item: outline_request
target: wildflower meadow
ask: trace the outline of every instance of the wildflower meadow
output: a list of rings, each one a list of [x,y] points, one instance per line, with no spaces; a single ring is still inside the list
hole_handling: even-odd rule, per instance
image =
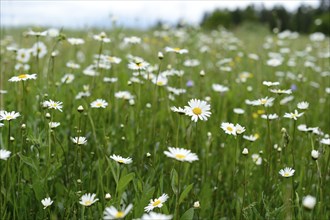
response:
[[[140,31],[117,27],[107,30],[94,29],[82,30],[71,30],[51,28],[2,28],[0,66],[0,220],[60,219],[155,219],[193,220],[191,219],[330,219],[330,61],[329,37],[317,32],[307,35],[286,31],[269,32],[266,28],[243,26],[232,31],[221,28],[211,31],[204,31],[195,26],[165,27]]]

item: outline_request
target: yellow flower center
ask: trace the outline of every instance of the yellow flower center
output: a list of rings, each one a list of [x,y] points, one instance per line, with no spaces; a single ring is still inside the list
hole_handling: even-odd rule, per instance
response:
[[[124,163],[124,160],[123,159],[119,159],[118,162],[119,163]]]
[[[96,103],[97,108],[98,107],[101,107],[102,105],[102,103]]]
[[[158,81],[157,84],[159,86],[163,86],[165,84],[161,81]]]
[[[120,211],[119,210],[115,216],[116,218],[120,218],[124,217],[124,212]]]
[[[178,52],[182,49],[178,48],[174,48],[172,49],[176,52]]]
[[[264,104],[262,105],[266,104],[267,100],[266,99],[262,99],[260,100],[261,104]]]
[[[155,201],[155,203],[154,201],[152,205],[155,206],[159,205],[161,202],[159,199]],[[182,156],[183,156],[183,155],[182,154]]]
[[[229,126],[227,128],[228,131],[232,132],[233,130],[233,128]]]
[[[139,67],[143,66],[142,65],[142,63],[140,62],[135,64]]]
[[[19,79],[23,79],[27,78],[27,75],[26,74],[22,74],[18,76]]]
[[[6,118],[6,120],[11,120],[13,117],[10,115],[8,115],[4,118]]]
[[[182,154],[177,154],[174,156],[178,159],[184,159],[186,156]]]
[[[85,201],[85,206],[89,206],[93,203],[89,200],[87,201]]]
[[[284,176],[285,177],[289,177],[291,175],[288,173],[284,173],[283,177]]]
[[[197,107],[196,107],[192,110],[195,115],[200,115],[202,112],[201,108]]]

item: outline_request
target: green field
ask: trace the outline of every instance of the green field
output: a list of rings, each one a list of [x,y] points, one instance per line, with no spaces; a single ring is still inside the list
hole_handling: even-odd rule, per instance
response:
[[[206,32],[196,27],[172,28],[138,31],[115,28],[111,30],[60,31],[52,30],[47,33],[29,31],[25,29],[1,29],[0,84],[0,142],[1,146],[0,163],[1,184],[0,201],[0,219],[117,219],[161,219],[155,214],[145,214],[150,211],[163,214],[164,219],[320,219],[330,219],[330,163],[330,61],[329,38],[321,34],[305,35],[290,32],[270,33],[260,26],[246,25],[233,31],[222,29]],[[279,174],[286,167],[296,171]],[[175,149],[168,153],[170,147],[187,149],[192,152]],[[83,196],[88,193],[95,194],[95,199]],[[40,201],[49,197],[52,202]],[[176,112],[173,106],[183,108]],[[192,99],[202,100],[191,104]]]

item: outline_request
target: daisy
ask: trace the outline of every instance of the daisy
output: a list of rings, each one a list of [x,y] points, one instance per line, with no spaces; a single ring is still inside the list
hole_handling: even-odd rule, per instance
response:
[[[176,148],[168,147],[169,151],[164,151],[164,154],[169,157],[173,158],[179,161],[185,162],[186,161],[191,163],[192,162],[198,160],[198,156],[194,153],[193,153],[189,150],[181,148]]]
[[[120,164],[128,164],[132,163],[133,160],[130,157],[124,158],[121,156],[113,154],[113,155],[109,157],[114,160]]]
[[[305,208],[309,209],[313,209],[315,207],[316,203],[316,198],[310,195],[307,195],[307,196],[303,198],[302,204]]]
[[[56,101],[54,101],[50,99],[49,101],[45,101],[43,102],[43,106],[50,108],[48,109],[52,109],[59,110],[61,113],[62,111],[62,107],[63,109],[62,102]]]
[[[315,150],[312,150],[311,153],[311,157],[315,160],[317,160],[318,159],[320,154],[319,151]]]
[[[85,41],[83,39],[79,38],[68,38],[67,41],[72,45],[80,45],[85,43]]]
[[[88,142],[87,141],[86,137],[75,137],[70,139],[74,142],[72,143],[74,143],[78,145],[84,145]]]
[[[105,58],[108,62],[118,64],[122,61],[122,59],[114,56],[106,56],[106,58]]]
[[[295,170],[291,168],[287,167],[285,168],[280,170],[279,173],[281,176],[286,177],[290,177],[294,175]]]
[[[257,165],[261,165],[262,163],[262,157],[258,154],[253,154],[251,155],[253,162]]]
[[[26,63],[30,60],[31,54],[31,50],[29,49],[20,49],[17,51],[16,60],[22,63]]]
[[[320,143],[324,144],[325,145],[330,145],[330,138],[324,138],[322,139],[321,139]]]
[[[121,99],[129,100],[134,98],[134,96],[128,91],[118,91],[120,92],[116,92],[115,95],[116,98]]]
[[[90,206],[94,203],[100,199],[97,198],[95,199],[96,194],[92,193],[94,194],[89,193],[87,194],[87,193],[82,196],[80,201],[79,202],[81,205],[86,206]]]
[[[60,122],[49,122],[49,126],[52,130],[53,129],[59,126],[60,124]]]
[[[255,106],[259,106],[262,105],[266,107],[274,105],[273,104],[273,102],[275,98],[269,97],[271,98],[266,97],[264,98],[262,98],[251,102],[251,104]]]
[[[70,61],[66,63],[66,67],[73,69],[79,69],[80,67],[80,65],[76,63],[72,62],[74,61]]]
[[[261,118],[266,119],[273,120],[278,118],[278,116],[275,112],[275,114],[267,114],[269,115],[263,114],[262,113]]]
[[[118,80],[118,78],[112,77],[113,78],[108,77],[104,77],[103,80],[103,82],[112,83],[119,81]]]
[[[72,83],[75,78],[76,77],[72,74],[66,74],[61,78],[61,82],[63,83],[67,83],[66,84]]]
[[[193,99],[188,102],[188,105],[190,106],[185,106],[185,114],[192,117],[191,120],[197,122],[198,119],[203,120],[207,120],[208,116],[209,118],[211,114],[210,109],[210,105],[205,101],[194,99]]]
[[[233,111],[234,113],[239,114],[244,114],[245,112],[245,110],[240,108],[234,108]]]
[[[125,44],[140,44],[141,42],[141,38],[134,36],[130,36],[132,37],[125,37],[123,40]]]
[[[20,74],[22,75],[15,76],[10,78],[8,81],[12,82],[25,81],[30,79],[34,79],[38,78],[35,76],[38,74]]]
[[[93,39],[99,41],[106,43],[110,42],[112,41],[108,38],[107,37],[106,33],[104,32],[99,33],[101,34],[95,35],[94,34]]]
[[[173,106],[169,109],[171,109],[171,111],[181,114],[185,114],[185,109],[184,109],[180,107],[177,107]]]
[[[0,121],[5,120],[9,121],[15,119],[20,116],[20,113],[12,111],[13,112],[1,111],[0,112]]]
[[[236,134],[243,134],[241,133],[245,132],[245,127],[240,126],[242,125],[236,124],[235,126]]]
[[[280,84],[279,82],[273,82],[267,81],[263,81],[263,85],[265,85],[269,87],[272,86],[276,86]]]
[[[131,62],[128,64],[128,68],[134,70],[145,70],[149,65],[150,64],[142,60],[135,60],[137,61]]]
[[[109,105],[108,104],[105,100],[102,99],[98,99],[94,101],[90,104],[92,108],[104,108]]]
[[[171,220],[173,216],[172,215],[168,215],[152,212],[148,213],[144,213],[142,217],[141,216],[141,220]]]
[[[153,211],[152,210],[157,207],[160,208],[162,207],[164,202],[166,202],[169,197],[168,195],[164,193],[163,195],[158,198],[157,198],[153,200],[151,199],[149,204],[143,209],[147,212]]]
[[[52,205],[53,202],[49,196],[48,198],[46,198],[42,200],[41,201],[41,202],[44,207],[45,210],[48,206]]]
[[[160,75],[158,77],[154,78],[153,78],[152,82],[158,86],[163,86],[167,85],[168,81],[167,77],[165,77]]]
[[[131,210],[133,207],[133,205],[131,204],[129,204],[124,211],[120,211],[118,210],[114,207],[113,206],[105,208],[104,212],[104,216],[103,218],[104,220],[121,219],[125,217]]]
[[[165,50],[167,52],[174,52],[179,54],[183,54],[188,53],[188,50],[186,49],[176,48],[166,47]]]
[[[230,89],[228,87],[218,84],[212,84],[212,89],[216,92],[220,92],[221,93],[226,92]]]
[[[43,58],[47,53],[47,49],[46,45],[42,42],[41,43],[40,41],[36,43],[32,46],[31,51],[32,55],[34,56],[38,56],[38,58]]]
[[[0,159],[3,160],[7,160],[9,157],[11,153],[12,152],[2,149],[0,149]]]
[[[297,118],[301,117],[304,113],[298,113],[298,112],[296,109],[294,113],[285,113],[285,115],[283,117],[292,119],[297,120]]]
[[[236,136],[236,128],[234,124],[226,122],[223,122],[221,125],[221,127],[225,132],[227,134]]]
[[[291,94],[292,93],[291,89],[287,90],[275,89],[270,89],[270,92],[278,94]]]
[[[309,103],[307,102],[303,102],[305,101],[298,103],[297,106],[298,109],[304,110],[308,109],[309,105]]]
[[[257,140],[258,139],[258,135],[248,135],[250,136],[246,135],[243,135],[243,138],[246,140],[253,142]]]

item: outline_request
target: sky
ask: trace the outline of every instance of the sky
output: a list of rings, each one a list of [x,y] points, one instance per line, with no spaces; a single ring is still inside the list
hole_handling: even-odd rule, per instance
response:
[[[289,10],[293,11],[302,4],[309,5],[316,8],[319,4],[319,0],[279,0],[275,1],[271,0],[256,0],[252,1],[248,0],[238,0],[188,1],[189,0],[173,1],[169,0],[165,1],[154,0],[156,1],[142,1],[138,0],[132,1],[121,0],[123,1],[83,1],[47,0],[43,1],[13,0],[0,0],[0,25],[3,26],[41,26],[58,27],[81,28],[96,26],[101,27],[111,27],[112,21],[116,21],[117,25],[136,28],[145,28],[154,24],[159,20],[169,24],[174,24],[181,19],[191,24],[198,24],[201,20],[203,15],[206,11],[210,12],[217,8],[226,8],[230,9],[243,8],[252,3],[259,5],[263,4],[267,8],[271,8],[275,5],[281,4]]]

